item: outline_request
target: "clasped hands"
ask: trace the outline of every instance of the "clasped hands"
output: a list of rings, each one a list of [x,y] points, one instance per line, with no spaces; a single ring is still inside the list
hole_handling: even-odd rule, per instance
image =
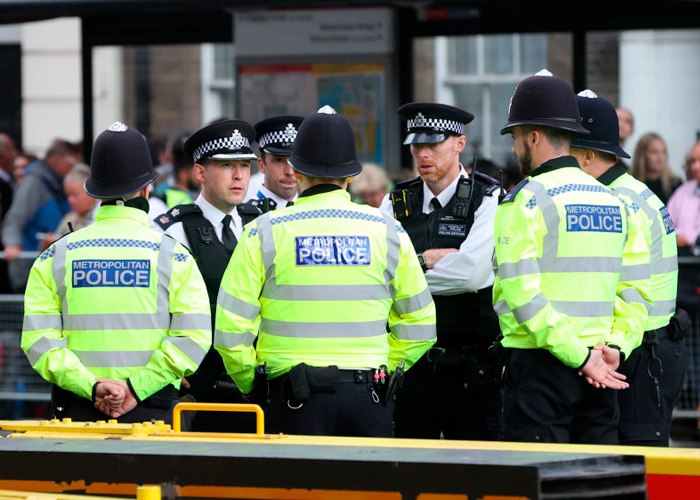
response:
[[[138,402],[128,386],[125,382],[117,381],[106,379],[97,379],[98,383],[95,393],[95,400],[94,404],[95,408],[111,418],[117,418],[127,413],[135,408]]]
[[[597,388],[609,388],[618,390],[628,388],[629,384],[625,382],[626,376],[616,371],[620,364],[620,351],[603,343],[600,343],[591,349],[589,359],[579,372],[579,375],[584,376],[587,382]]]

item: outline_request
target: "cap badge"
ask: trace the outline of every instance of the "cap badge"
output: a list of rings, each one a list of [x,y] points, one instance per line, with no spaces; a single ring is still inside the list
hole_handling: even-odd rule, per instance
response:
[[[239,131],[238,129],[235,129],[231,137],[231,141],[232,141],[234,147],[237,146],[241,146],[246,144],[242,135]]]
[[[284,138],[292,142],[294,141],[297,135],[297,132],[292,123],[288,123],[286,129],[285,129],[283,134]]]
[[[415,126],[419,127],[423,127],[425,124],[425,118],[423,114],[419,112],[416,116],[414,120],[414,122]]]
[[[114,122],[108,129],[109,131],[116,132],[125,132],[128,128],[124,123],[120,122]]]
[[[533,76],[545,76],[550,77],[555,76],[550,71],[546,69],[543,69],[539,71]]]
[[[337,114],[337,111],[336,113],[335,109],[328,105],[325,105],[317,111],[317,113],[324,114]]]

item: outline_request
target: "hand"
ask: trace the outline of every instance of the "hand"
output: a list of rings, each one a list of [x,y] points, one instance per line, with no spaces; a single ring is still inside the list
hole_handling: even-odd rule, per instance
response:
[[[108,399],[104,398],[100,403],[95,402],[95,407],[108,416],[112,418],[118,418],[123,415],[134,409],[138,403],[129,387],[125,382],[109,380],[110,379],[96,379],[101,383],[109,384],[110,386],[115,385],[121,389],[124,395],[122,400],[118,406],[114,407],[117,398],[115,397]],[[100,383],[97,390],[100,391]]]
[[[7,262],[12,261],[17,259],[22,249],[21,245],[14,245],[7,247],[4,251],[4,257]]]
[[[52,233],[46,233],[46,234],[43,239],[39,240],[38,250],[41,252],[45,251],[51,244],[57,240],[56,236]]]
[[[450,248],[441,248],[439,249],[428,249],[423,252],[427,269],[432,269],[435,265],[440,260],[447,255],[458,251],[458,249]]]
[[[191,385],[187,380],[187,379],[183,377],[181,383],[181,387],[185,389],[189,389],[191,386]]]
[[[677,235],[677,246],[682,247],[692,246],[691,245],[691,244],[685,236],[678,234]]]
[[[619,350],[615,359],[615,354],[606,351],[605,357],[603,354],[603,348],[600,343],[597,347],[591,350],[589,359],[578,374],[585,376],[587,382],[597,388],[609,388],[618,390],[628,388],[629,384],[623,381],[627,378],[614,370],[619,364]],[[606,346],[607,349],[616,350]]]
[[[99,409],[105,408],[109,410],[116,410],[122,405],[125,398],[125,393],[124,388],[113,382],[109,381],[99,382],[96,390],[95,407]]]

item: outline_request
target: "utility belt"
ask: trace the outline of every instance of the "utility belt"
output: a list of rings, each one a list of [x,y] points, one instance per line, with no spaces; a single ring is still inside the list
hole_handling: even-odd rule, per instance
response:
[[[478,346],[468,346],[458,349],[451,349],[436,347],[429,348],[423,357],[434,370],[442,372],[447,376],[463,378],[466,385],[473,387],[500,384],[501,372],[498,365],[500,361],[493,358],[487,350]]]
[[[389,376],[384,366],[374,370],[341,370],[337,366],[319,367],[310,366],[304,363],[300,363],[294,367],[286,374],[269,381],[270,390],[280,390],[282,400],[286,401],[288,406],[293,409],[299,409],[307,401],[311,399],[311,395],[315,393],[336,393],[338,384],[345,383],[363,384],[367,386],[375,403],[382,402],[385,406],[391,400],[401,384],[403,377],[403,364]]]
[[[691,321],[687,312],[682,309],[678,309],[667,325],[658,329],[647,331],[644,332],[643,341],[644,344],[656,344],[658,340],[669,338],[673,340],[681,340],[685,338],[690,331],[691,327]]]

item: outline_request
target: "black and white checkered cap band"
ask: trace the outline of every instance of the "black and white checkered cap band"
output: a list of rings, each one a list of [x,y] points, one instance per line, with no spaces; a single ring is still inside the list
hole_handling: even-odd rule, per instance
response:
[[[451,131],[459,135],[464,135],[464,124],[460,122],[445,119],[427,118],[421,116],[416,119],[411,119],[407,120],[407,128],[409,133],[415,128],[423,130],[427,129],[431,129],[437,132]]]
[[[296,131],[292,134],[287,130],[281,130],[279,131],[275,131],[264,134],[261,136],[258,142],[260,148],[263,148],[268,145],[272,144],[289,145],[293,144],[296,136]]]
[[[244,153],[251,151],[250,144],[247,138],[239,134],[235,134],[231,136],[216,139],[205,143],[196,148],[193,153],[194,161],[198,161],[212,151],[217,151],[222,152],[228,150],[234,152],[237,150],[248,150]]]

